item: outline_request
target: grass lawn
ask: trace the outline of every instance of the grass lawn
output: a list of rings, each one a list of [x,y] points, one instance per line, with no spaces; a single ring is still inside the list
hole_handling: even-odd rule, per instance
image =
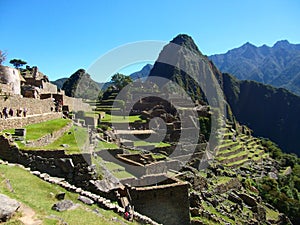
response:
[[[51,120],[44,122],[35,124],[31,124],[27,126],[25,126],[26,130],[26,140],[36,140],[46,135],[46,134],[50,134],[54,132],[55,131],[57,131],[64,127],[69,123],[71,122],[70,120],[66,119],[53,119],[55,120]]]
[[[97,149],[101,150],[102,149],[115,149],[119,148],[117,144],[108,142],[100,141],[98,143]]]
[[[154,145],[156,147],[167,147],[172,146],[168,143],[162,142],[157,143],[153,142],[154,143],[143,141],[135,141],[134,144],[135,147],[141,146],[145,146]]]
[[[81,149],[84,145],[86,142],[88,138],[88,134],[86,128],[73,126],[69,131],[65,132],[63,136],[62,136],[58,139],[52,143],[44,147],[47,149],[54,149],[56,150],[63,149],[69,154],[74,153],[78,153],[82,152]],[[70,146],[65,148],[61,146],[63,144],[67,144]]]
[[[120,123],[131,123],[136,121],[141,120],[140,115],[129,116],[125,116],[125,118],[122,116],[106,114],[105,113],[105,117],[101,120],[101,122],[105,122]]]
[[[111,211],[101,209],[95,205],[89,206],[85,205],[77,200],[78,194],[69,192],[57,185],[50,184],[29,173],[28,171],[16,166],[0,165],[0,192],[26,205],[34,210],[38,219],[42,220],[42,225],[57,225],[61,224],[78,225],[86,224],[93,225],[113,225],[117,223],[115,220],[119,220],[123,224],[137,224],[139,223],[125,221],[121,216]],[[71,200],[79,206],[75,209],[62,212],[58,212],[50,209],[57,201],[54,196],[62,191],[66,193],[65,199]],[[3,224],[9,225],[23,224],[18,221],[18,217],[22,216],[18,214],[15,218],[14,216],[11,221]],[[6,188],[4,180],[8,178],[14,191],[15,192],[11,192]],[[98,214],[94,213],[93,210],[98,210]]]
[[[105,162],[104,164],[107,169],[117,178],[120,179],[133,177],[133,175],[127,172],[124,167],[113,162]]]
[[[86,142],[88,135],[86,129],[87,128],[73,126],[71,129],[66,132],[59,138],[50,144],[45,146],[39,147],[30,147],[26,146],[19,141],[17,141],[18,146],[22,149],[27,150],[42,150],[40,149],[47,150],[65,150],[67,154],[78,153],[80,153],[82,148]],[[62,144],[66,144],[70,147],[65,147],[65,148],[61,146]]]

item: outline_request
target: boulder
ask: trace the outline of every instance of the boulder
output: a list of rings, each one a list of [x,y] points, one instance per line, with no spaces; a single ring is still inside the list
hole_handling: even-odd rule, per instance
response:
[[[55,165],[63,170],[63,172],[68,173],[72,173],[74,169],[74,165],[72,159],[70,158],[62,158],[60,159],[56,161],[55,160]]]
[[[52,206],[52,210],[55,210],[60,212],[65,211],[73,207],[74,205],[74,203],[70,200],[63,200],[61,201],[56,203]]]
[[[292,225],[291,221],[289,219],[285,214],[281,213],[279,215],[279,220],[277,222],[278,225]]]
[[[200,210],[198,208],[194,207],[195,208],[190,208],[190,212],[192,217],[197,217],[201,215]]]
[[[269,172],[268,175],[270,178],[277,180],[278,178],[277,174],[273,172]]]
[[[81,195],[78,197],[78,201],[79,200],[84,203],[88,205],[90,205],[94,204],[94,201],[91,199],[87,197]]]
[[[1,194],[0,195],[0,222],[2,221],[4,222],[10,219],[13,215],[19,208],[20,207],[20,203],[13,199],[12,199],[5,195]]]
[[[201,205],[201,198],[200,194],[195,192],[191,192],[189,198],[190,203],[190,207],[200,207]]]
[[[258,205],[255,206],[250,209],[257,214],[255,215],[256,219],[262,223],[264,223],[266,220],[266,210],[263,206],[258,204]]]
[[[201,220],[197,219],[192,219],[191,221],[191,225],[205,225]]]
[[[68,148],[71,147],[67,144],[61,144],[61,146],[65,148]]]
[[[229,200],[233,202],[238,204],[242,204],[242,200],[239,196],[234,193],[231,192],[230,194],[229,192],[228,199]]]
[[[258,203],[257,202],[255,198],[247,194],[243,193],[240,193],[238,194],[241,199],[242,199],[245,204],[247,204],[247,205],[252,207],[257,206]]]
[[[59,200],[63,200],[65,197],[65,192],[61,192],[61,193],[56,194],[55,198]]]

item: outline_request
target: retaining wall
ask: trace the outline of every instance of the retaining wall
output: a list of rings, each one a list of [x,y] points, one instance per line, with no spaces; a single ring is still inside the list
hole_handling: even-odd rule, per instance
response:
[[[31,141],[30,143],[27,143],[27,146],[33,146],[37,147],[44,146],[48,144],[49,144],[54,141],[60,137],[72,127],[73,123],[70,121],[66,126],[61,129],[50,134],[47,134],[44,136],[35,141]]]
[[[190,224],[189,206],[188,191],[188,183],[179,182],[172,184],[168,184],[146,187],[130,188],[130,194],[132,201],[132,203],[137,211],[152,218],[156,221],[165,225],[175,225]]]
[[[14,115],[16,115],[16,110],[22,108],[20,109],[26,108],[27,110],[27,115],[29,115],[47,113],[51,112],[51,107],[55,107],[53,100],[51,99],[52,98],[40,100],[42,99],[27,98],[23,98],[23,97],[19,95],[14,95],[16,96],[8,96],[7,100],[4,96],[0,96],[0,110],[2,111],[3,108],[6,107],[9,109],[12,108],[14,112]]]
[[[19,150],[9,137],[5,135],[0,135],[0,158],[8,161],[14,163],[18,163],[30,168],[33,170],[37,170],[43,173],[47,173],[52,176],[65,178],[69,182],[80,187],[88,188],[90,184],[90,180],[96,179],[96,173],[89,168],[89,164],[91,163],[91,154],[77,154],[67,155],[64,151],[60,150],[46,151],[31,151]]]
[[[0,118],[0,132],[1,130],[17,128],[21,128],[27,125],[37,123],[43,122],[54,119],[61,118],[62,118],[62,113],[53,112],[49,112],[49,113],[40,114],[30,115],[26,117],[10,117],[6,119],[2,118]]]

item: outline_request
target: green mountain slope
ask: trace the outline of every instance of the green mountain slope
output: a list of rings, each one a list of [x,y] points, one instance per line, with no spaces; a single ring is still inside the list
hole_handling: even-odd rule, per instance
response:
[[[90,75],[86,73],[84,69],[79,69],[64,82],[62,89],[65,90],[65,94],[68,96],[73,97],[88,99],[93,99],[91,100],[97,99],[100,90],[99,86],[96,82],[91,79]]]
[[[282,88],[276,88],[253,81],[240,81],[230,75],[225,73],[223,76],[223,89],[227,100],[230,105],[233,112],[239,122],[248,126],[253,130],[255,136],[261,136],[269,138],[278,144],[283,150],[300,154],[300,141],[299,137],[300,121],[300,97],[297,96]]]

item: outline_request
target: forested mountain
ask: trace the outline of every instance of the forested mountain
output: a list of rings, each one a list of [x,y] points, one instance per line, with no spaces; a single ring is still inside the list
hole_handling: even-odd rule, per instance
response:
[[[84,69],[79,69],[66,80],[63,85],[62,89],[65,90],[65,94],[68,96],[73,97],[88,99],[97,99],[100,89],[97,83],[91,79],[90,75],[86,73]]]
[[[223,76],[223,87],[224,93],[228,102],[231,107],[232,111],[236,118],[240,123],[245,124],[253,130],[255,136],[267,137],[278,144],[284,151],[297,153],[300,156],[300,141],[299,137],[300,123],[300,97],[282,88],[275,88],[269,85],[265,85],[254,81],[241,81],[231,75],[224,73]]]
[[[277,87],[282,87],[287,89],[300,96],[300,44],[291,44],[286,40],[279,41],[271,47],[265,45],[257,47],[249,43],[247,43],[240,47],[230,50],[224,54],[213,55],[209,57],[220,70],[232,74],[242,80],[252,80],[267,84],[270,84]]]

